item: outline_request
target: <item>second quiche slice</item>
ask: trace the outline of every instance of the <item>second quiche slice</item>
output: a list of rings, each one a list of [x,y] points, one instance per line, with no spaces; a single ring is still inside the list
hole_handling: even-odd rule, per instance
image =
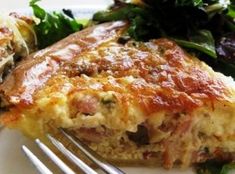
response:
[[[7,126],[19,129],[34,138],[43,136],[46,132],[52,132],[61,127],[72,131],[96,151],[107,159],[115,161],[123,161],[131,163],[141,163],[145,160],[160,164],[169,169],[175,164],[180,164],[187,166],[197,162],[202,162],[210,159],[227,160],[233,160],[235,149],[235,83],[232,79],[214,71],[203,62],[188,54],[173,42],[166,39],[161,39],[144,42],[126,41],[119,37],[126,31],[127,23],[119,21],[95,26],[74,34],[50,47],[31,55],[20,63],[0,87],[0,91],[2,99],[2,105],[9,109],[1,116],[1,122]]]

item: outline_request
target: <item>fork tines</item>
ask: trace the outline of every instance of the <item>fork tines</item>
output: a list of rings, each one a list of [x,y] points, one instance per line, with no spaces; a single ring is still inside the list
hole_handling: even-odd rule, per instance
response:
[[[102,170],[106,173],[109,174],[124,174],[124,172],[123,171],[107,162],[99,155],[90,148],[79,139],[71,134],[62,129],[59,129],[61,133],[77,147],[84,155],[94,163]],[[73,153],[65,147],[62,143],[52,136],[51,135],[47,135],[48,138],[57,149],[68,159],[73,163],[81,170],[86,174],[97,174],[97,172],[86,164]],[[65,174],[74,174],[77,172],[75,172],[66,164],[51,150],[43,143],[38,139],[34,140],[39,147]],[[47,168],[45,164],[39,160],[39,158],[35,155],[24,145],[23,144],[22,149],[23,151],[36,168],[40,173],[45,174],[52,174],[53,172],[49,169]]]

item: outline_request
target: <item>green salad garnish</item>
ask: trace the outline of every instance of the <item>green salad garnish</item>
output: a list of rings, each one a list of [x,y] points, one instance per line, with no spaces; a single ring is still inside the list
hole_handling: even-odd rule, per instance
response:
[[[207,161],[207,162],[200,164],[199,164],[196,166],[196,170],[197,174],[231,174],[235,172],[235,163],[228,163],[230,164],[223,163],[216,161]]]
[[[55,12],[49,13],[47,12],[39,6],[36,4],[41,0],[31,0],[30,5],[32,7],[34,15],[39,21],[34,27],[38,40],[38,47],[39,49],[44,48],[64,38],[70,34],[80,30],[83,29],[83,25],[80,23],[78,23],[76,19],[75,20],[71,12],[71,11],[64,10],[62,14],[62,12]]]

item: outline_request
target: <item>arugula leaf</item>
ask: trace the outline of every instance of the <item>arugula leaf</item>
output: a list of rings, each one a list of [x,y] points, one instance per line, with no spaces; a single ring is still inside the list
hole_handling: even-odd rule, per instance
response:
[[[32,0],[30,1],[30,5],[33,9],[34,13],[34,15],[40,19],[44,18],[46,16],[46,12],[41,8],[37,5],[35,4],[40,1],[42,0]]]
[[[40,21],[39,23],[34,26],[35,31],[38,39],[38,45],[39,49],[45,48],[46,47],[64,38],[70,34],[80,30],[83,28],[83,25],[79,23],[74,19],[67,15],[62,13],[52,12],[54,13],[48,13],[43,9],[39,6],[36,4],[41,0],[31,0],[30,2],[30,6],[32,7],[35,17],[39,19]]]
[[[186,40],[174,39],[178,44],[186,48],[194,49],[204,53],[212,57],[212,58],[216,58],[215,43],[214,39],[210,31],[206,30],[200,30],[195,34],[190,36],[190,37],[189,41]]]
[[[154,35],[158,37],[164,33],[160,28],[158,24],[157,19],[150,15],[148,11],[149,9],[136,6],[137,5],[129,4],[125,4],[124,7],[116,9],[112,11],[104,11],[98,12],[94,14],[93,19],[95,21],[104,22],[120,20],[126,20],[130,21],[130,26],[128,30],[128,34],[133,38],[136,40],[147,40],[152,37],[153,37],[153,32],[148,31],[150,30],[154,31]]]

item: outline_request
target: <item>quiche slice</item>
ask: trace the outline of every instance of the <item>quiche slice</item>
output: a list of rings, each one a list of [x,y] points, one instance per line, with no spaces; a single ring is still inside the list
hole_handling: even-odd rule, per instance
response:
[[[194,163],[201,162],[212,159],[234,161],[235,143],[235,83],[232,78],[213,71],[208,65],[187,53],[172,41],[165,39],[152,40],[148,42],[136,42],[132,40],[124,40],[121,36],[126,30],[128,24],[120,21],[95,26],[74,34],[50,47],[31,55],[20,63],[16,69],[8,76],[4,83],[0,85],[0,91],[3,105],[8,109],[1,117],[1,122],[8,127],[19,129],[33,138],[41,137],[48,132],[56,132],[57,128],[63,128],[74,133],[102,156],[111,161],[124,162],[128,164],[135,164],[150,163],[154,165],[160,164],[167,168],[177,165],[189,166]]]
[[[2,82],[5,77],[10,71],[10,70],[14,68],[17,63],[21,58],[26,56],[36,50],[37,39],[35,33],[33,29],[33,23],[34,23],[33,19],[25,16],[21,16],[16,13],[12,13],[8,15],[6,15],[0,14],[0,83]]]

